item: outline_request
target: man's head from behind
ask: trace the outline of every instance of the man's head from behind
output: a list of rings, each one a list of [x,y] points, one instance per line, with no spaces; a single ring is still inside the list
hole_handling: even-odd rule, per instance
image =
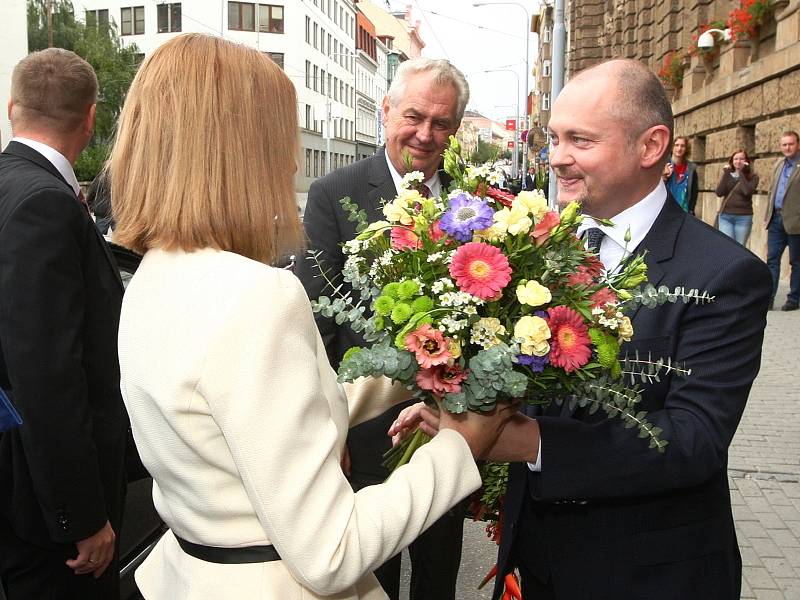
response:
[[[98,85],[96,76],[90,64],[71,51],[58,48],[51,48],[30,54],[16,65],[12,75],[11,96],[8,107],[8,115],[15,135],[43,134],[60,137],[82,134],[86,138],[84,144],[88,142],[94,122],[94,107],[97,101]]]
[[[457,131],[469,97],[469,89],[464,75],[446,60],[420,59],[408,60],[400,65],[386,97],[383,101],[383,122],[386,129],[386,148],[388,156],[394,166],[402,175],[405,171],[403,157],[404,151],[409,153],[413,161],[413,170],[422,171],[429,179],[439,166],[442,154],[448,143],[448,138]]]
[[[549,124],[553,146],[550,158],[551,165],[558,178],[559,202],[581,201],[587,214],[607,218],[613,217],[642,199],[656,187],[669,153],[673,129],[673,119],[670,104],[658,79],[645,65],[633,60],[611,60],[579,73],[564,88],[554,104]]]

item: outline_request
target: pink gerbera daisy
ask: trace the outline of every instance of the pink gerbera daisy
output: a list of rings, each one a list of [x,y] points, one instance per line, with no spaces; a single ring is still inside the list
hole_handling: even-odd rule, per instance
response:
[[[470,242],[459,247],[453,256],[449,269],[450,274],[455,280],[460,290],[464,291],[485,300],[496,298],[511,279],[511,270],[506,256],[496,247],[480,242]]]
[[[412,231],[406,228],[397,226],[391,228],[391,245],[393,249],[398,250],[408,249],[413,250],[421,248],[422,244],[418,236]]]
[[[571,308],[564,306],[556,306],[548,310],[547,324],[551,332],[550,349],[550,362],[554,366],[563,368],[567,372],[572,372],[588,363],[591,356],[590,340],[586,325],[579,314]]]
[[[592,307],[603,307],[608,303],[616,304],[618,302],[618,298],[614,291],[607,287],[603,287],[590,296],[590,300],[592,303]]]
[[[433,367],[419,370],[416,376],[416,382],[420,389],[429,390],[436,396],[441,396],[447,393],[456,393],[461,391],[461,387],[460,383],[467,377],[467,372],[462,369],[459,365],[440,365]]]
[[[414,331],[408,334],[405,338],[405,346],[407,350],[414,353],[417,361],[420,366],[425,369],[448,362],[452,356],[448,349],[448,343],[441,331],[432,327],[428,324],[424,324]]]

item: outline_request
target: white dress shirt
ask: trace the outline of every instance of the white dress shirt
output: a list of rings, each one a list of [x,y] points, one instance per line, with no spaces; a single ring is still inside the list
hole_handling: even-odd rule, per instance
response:
[[[13,137],[11,141],[17,142],[27,146],[43,155],[59,172],[65,180],[73,189],[76,195],[79,196],[80,187],[71,164],[68,159],[59,152],[51,147],[43,143],[23,137]]]
[[[582,237],[585,231],[591,228],[598,227],[605,233],[600,245],[599,257],[608,272],[613,272],[619,265],[624,256],[636,249],[649,231],[667,199],[667,192],[664,183],[660,180],[655,189],[643,199],[612,218],[614,226],[607,226],[596,223],[592,218],[585,218],[576,232],[578,237]],[[625,237],[629,229],[631,238],[626,244]]]
[[[429,188],[432,197],[439,197],[441,190],[441,183],[438,171],[436,171],[433,176],[426,181],[422,182]],[[385,156],[388,167],[398,193],[401,187],[401,183],[403,178],[395,168],[388,155],[386,152]]]

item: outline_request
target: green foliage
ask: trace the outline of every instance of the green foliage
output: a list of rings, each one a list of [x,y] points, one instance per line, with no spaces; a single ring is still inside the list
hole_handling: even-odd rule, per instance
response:
[[[696,304],[706,304],[714,301],[714,296],[709,295],[706,291],[701,292],[696,289],[687,290],[679,286],[671,292],[667,286],[661,286],[656,289],[652,284],[648,284],[641,290],[634,293],[631,299],[631,303],[639,303],[648,308],[654,308],[667,302],[674,303],[680,300],[686,303],[693,302]]]
[[[459,393],[445,394],[444,405],[449,412],[457,414],[466,410],[489,411],[494,409],[498,400],[502,398],[519,398],[524,396],[528,382],[527,377],[523,374],[513,370],[515,351],[505,344],[500,344],[480,351],[469,360],[469,373]]]
[[[413,354],[405,350],[400,350],[389,344],[380,343],[351,354],[342,360],[338,372],[338,382],[351,382],[361,377],[372,376],[379,377],[384,375],[394,380],[404,382],[412,381],[418,366]]]
[[[368,226],[366,210],[362,209],[348,196],[340,199],[340,203],[347,214],[348,220],[356,223],[356,232],[360,233]]]
[[[54,0],[52,12],[53,32],[53,45],[73,51],[91,64],[98,78],[99,89],[94,137],[76,162],[75,170],[78,180],[91,180],[96,176],[109,154],[116,126],[126,95],[139,64],[139,49],[134,45],[122,46],[116,27],[112,22],[106,27],[89,26],[77,20],[71,0]],[[29,52],[48,48],[46,0],[28,0],[28,36]]]
[[[497,160],[501,150],[497,145],[486,142],[479,139],[476,150],[469,157],[471,163],[478,165],[489,162],[493,163]]]

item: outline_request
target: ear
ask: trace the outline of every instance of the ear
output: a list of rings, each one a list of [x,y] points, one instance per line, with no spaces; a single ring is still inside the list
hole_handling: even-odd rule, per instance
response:
[[[390,108],[390,104],[388,95],[385,95],[382,102],[382,123],[384,127],[387,125],[388,115]]]
[[[669,149],[670,131],[665,125],[657,125],[649,128],[641,134],[639,141],[640,155],[640,167],[648,169],[659,164],[662,158]]]
[[[85,131],[91,134],[93,133],[96,117],[96,104],[92,104],[89,109],[86,119],[85,124]]]
[[[11,117],[13,105],[13,100],[9,99],[7,105],[7,115],[9,122],[11,119]]]

